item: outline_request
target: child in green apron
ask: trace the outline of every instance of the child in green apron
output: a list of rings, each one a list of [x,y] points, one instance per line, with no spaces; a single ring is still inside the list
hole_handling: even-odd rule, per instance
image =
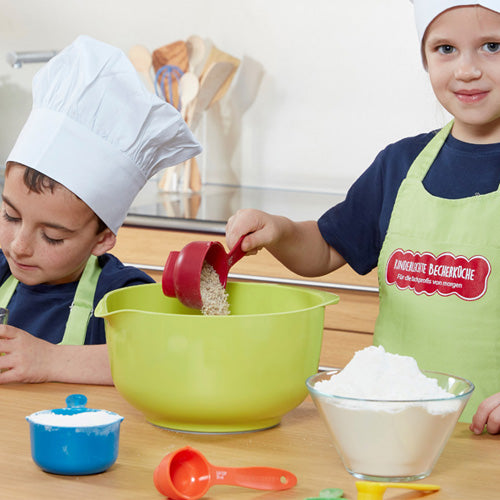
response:
[[[413,356],[421,369],[445,372],[471,379],[477,387],[461,418],[471,424],[471,431],[480,434],[485,426],[490,433],[500,433],[500,247],[499,243],[500,183],[500,0],[474,2],[445,0],[413,0],[423,60],[436,97],[454,119],[440,131],[405,139],[387,147],[351,188],[344,202],[326,212],[318,221],[299,222],[253,210],[241,210],[228,220],[226,241],[231,249],[241,235],[250,233],[241,244],[244,251],[255,251],[264,247],[292,271],[305,276],[324,275],[347,263],[362,274],[378,266],[380,293],[380,308],[374,334],[374,343],[383,345],[387,351]]]
[[[143,272],[122,263],[107,252],[115,245],[117,233],[133,200],[149,178],[164,168],[178,164],[198,154],[201,149],[178,112],[145,88],[131,63],[122,51],[86,36],[81,36],[47,63],[35,76],[33,83],[33,109],[8,158],[5,173],[0,222],[0,305],[9,309],[9,323],[0,327],[0,383],[54,381],[80,383],[112,384],[103,321],[93,316],[93,308],[107,292],[118,288],[154,281]]]

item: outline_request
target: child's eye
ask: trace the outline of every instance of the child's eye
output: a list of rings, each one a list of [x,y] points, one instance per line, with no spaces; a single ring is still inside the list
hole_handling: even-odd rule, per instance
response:
[[[55,245],[62,244],[64,241],[64,239],[57,239],[51,238],[44,233],[43,232],[42,236],[47,243],[51,245]]]
[[[500,51],[500,43],[492,42],[490,42],[483,45],[483,49],[487,52],[492,53],[496,53]]]
[[[453,46],[449,45],[442,45],[438,47],[437,46],[437,51],[441,53],[446,55],[451,54],[455,51],[455,48]]]
[[[8,214],[5,209],[3,210],[2,211],[2,217],[8,222],[16,222],[20,221],[20,218],[16,217],[13,217]]]

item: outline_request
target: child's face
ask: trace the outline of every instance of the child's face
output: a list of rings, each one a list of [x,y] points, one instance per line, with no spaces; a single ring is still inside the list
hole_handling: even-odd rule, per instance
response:
[[[24,166],[10,165],[6,171],[0,218],[0,245],[8,261],[12,274],[20,281],[28,285],[43,284],[60,284],[74,281],[79,279],[90,254],[101,255],[112,247],[115,241],[113,233],[108,229],[96,235],[98,224],[96,216],[87,205],[62,186],[57,186],[52,193],[48,188],[39,194],[28,190],[23,180]]]
[[[434,93],[446,110],[454,116],[455,120],[452,133],[458,139],[468,142],[500,142],[500,14],[478,6],[469,6],[450,9],[441,14],[430,24],[424,39],[424,50],[427,67]]]

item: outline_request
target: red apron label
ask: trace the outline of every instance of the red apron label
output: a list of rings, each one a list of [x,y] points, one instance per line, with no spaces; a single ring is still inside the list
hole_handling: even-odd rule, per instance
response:
[[[491,266],[488,260],[481,256],[475,256],[469,259],[463,256],[455,256],[450,253],[443,253],[437,256],[427,252],[421,253],[398,249],[390,255],[386,269],[386,284],[394,285],[403,290],[409,288],[419,295],[423,293],[430,296],[436,293],[442,296],[456,295],[462,299],[469,301],[478,299],[486,292],[488,278],[491,272]]]

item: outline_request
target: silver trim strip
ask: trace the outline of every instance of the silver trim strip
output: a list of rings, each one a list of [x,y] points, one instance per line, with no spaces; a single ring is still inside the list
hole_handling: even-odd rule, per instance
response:
[[[364,292],[373,293],[378,293],[379,291],[378,287],[374,287],[336,283],[308,280],[272,277],[267,276],[251,275],[233,273],[229,273],[228,278],[235,280],[244,280],[261,282],[265,282],[298,286],[319,287],[319,288],[343,290]],[[163,266],[132,263],[124,263],[124,264],[145,270],[163,272]]]

